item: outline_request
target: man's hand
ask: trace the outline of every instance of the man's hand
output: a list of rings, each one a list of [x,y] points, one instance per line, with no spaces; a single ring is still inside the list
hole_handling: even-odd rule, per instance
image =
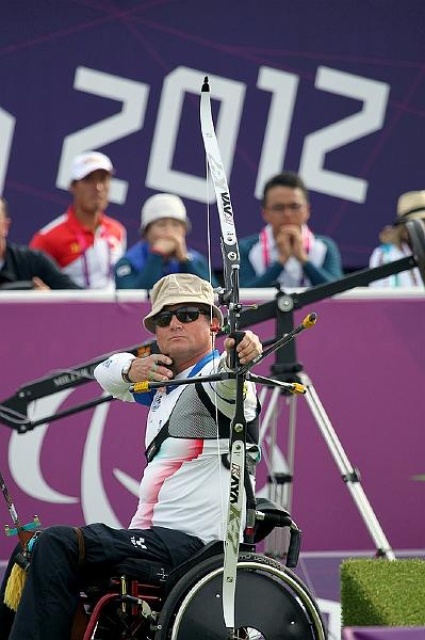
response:
[[[308,257],[303,247],[301,230],[299,226],[287,224],[281,226],[275,239],[277,248],[279,255],[279,262],[284,265],[291,255],[295,257],[300,262],[303,264],[307,261]]]
[[[153,252],[161,254],[163,256],[170,257],[175,255],[176,249],[176,239],[169,237],[164,237],[154,242],[151,248]]]
[[[46,284],[39,278],[37,277],[33,277],[32,280],[34,286],[33,287],[34,290],[50,290],[50,287]]]
[[[188,258],[188,254],[185,237],[185,230],[182,224],[181,228],[176,229],[174,233],[168,232],[167,236],[157,240],[152,246],[152,250],[164,256],[171,257],[175,257],[180,262],[185,262]]]
[[[168,380],[174,377],[173,371],[169,368],[173,363],[172,359],[165,355],[161,354],[152,354],[146,357],[135,358],[132,362],[130,369],[127,374],[129,379],[134,383],[139,382],[152,381],[159,382]]]
[[[186,262],[188,259],[188,252],[186,244],[185,235],[183,234],[176,237],[176,252],[175,252],[177,260],[180,262]]]
[[[258,336],[249,330],[244,333],[242,340],[237,344],[236,349],[237,354],[240,364],[246,364],[250,362],[255,358],[262,353],[262,345]],[[229,355],[235,344],[234,338],[229,337],[224,340],[224,345],[229,357]]]

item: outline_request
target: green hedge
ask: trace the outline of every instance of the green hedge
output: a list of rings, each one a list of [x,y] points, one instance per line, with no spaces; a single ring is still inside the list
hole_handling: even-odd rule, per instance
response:
[[[341,594],[342,622],[343,626],[425,626],[425,561],[417,559],[410,559],[390,561],[385,559],[348,559],[341,564]]]

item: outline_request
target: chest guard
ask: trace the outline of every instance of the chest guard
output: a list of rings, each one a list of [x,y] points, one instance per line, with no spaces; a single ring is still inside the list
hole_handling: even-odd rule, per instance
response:
[[[218,438],[229,439],[231,419],[217,409],[200,383],[188,385],[180,395],[167,421],[149,445],[145,452],[148,463],[155,457],[165,439],[169,437],[189,439],[216,439],[218,434]],[[259,430],[258,419],[260,406],[258,402],[256,418],[247,424],[247,450],[251,444],[258,452],[258,444]]]

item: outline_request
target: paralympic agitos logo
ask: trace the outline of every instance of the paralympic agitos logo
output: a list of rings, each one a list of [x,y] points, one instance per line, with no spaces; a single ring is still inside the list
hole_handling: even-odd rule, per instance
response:
[[[143,471],[145,408],[125,403],[102,402],[92,410],[79,412],[71,417],[44,424],[24,434],[13,432],[9,440],[8,455],[9,470],[15,483],[31,500],[31,509],[47,522],[58,522],[57,515],[71,513],[70,518],[80,511],[78,517],[87,523],[100,521],[115,527],[127,526],[135,507],[140,477]],[[77,405],[81,390],[67,389],[37,401],[29,410],[29,417],[34,421],[47,416],[52,416],[64,408]],[[68,519],[67,515],[60,515],[60,519]]]

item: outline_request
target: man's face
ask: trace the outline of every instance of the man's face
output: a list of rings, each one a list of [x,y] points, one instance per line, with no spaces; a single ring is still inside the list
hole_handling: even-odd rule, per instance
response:
[[[279,229],[283,225],[294,225],[301,226],[307,222],[310,216],[310,207],[301,188],[294,188],[283,186],[274,186],[268,190],[266,197],[266,201],[262,211],[263,218],[266,223],[271,225],[275,236]]]
[[[156,337],[159,348],[162,353],[169,355],[177,367],[182,363],[190,362],[187,366],[190,366],[191,361],[196,362],[199,357],[211,350],[212,346],[210,327],[210,319],[209,315],[200,314],[197,320],[187,323],[180,322],[175,314],[172,316],[170,324],[165,327],[156,326]],[[188,302],[174,305],[165,306],[163,310],[175,310],[182,307],[200,307],[195,302]]]
[[[148,225],[144,235],[150,246],[159,240],[166,238],[183,238],[186,233],[186,228],[184,223],[173,218],[162,218]]]
[[[81,210],[86,213],[96,213],[104,210],[108,207],[111,176],[106,170],[96,170],[80,180],[72,182],[70,189],[74,197],[74,205],[77,210]]]

